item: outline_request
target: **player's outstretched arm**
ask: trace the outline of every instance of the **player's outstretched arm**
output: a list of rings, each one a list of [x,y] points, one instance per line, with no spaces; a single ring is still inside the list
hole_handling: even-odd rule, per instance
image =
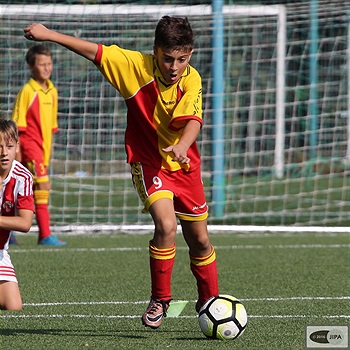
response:
[[[43,25],[39,23],[33,23],[23,29],[24,33],[24,37],[29,40],[38,41],[50,41],[59,44],[80,55],[91,61],[94,60],[97,52],[98,46],[97,44],[78,38],[57,32],[49,29]]]

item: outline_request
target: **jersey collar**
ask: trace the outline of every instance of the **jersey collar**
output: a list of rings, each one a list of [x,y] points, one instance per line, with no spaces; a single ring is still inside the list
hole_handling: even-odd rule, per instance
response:
[[[40,84],[33,78],[30,78],[29,83],[31,86],[35,91],[39,91],[41,90],[45,92],[46,92],[52,89],[54,86],[51,80],[49,79],[47,79],[48,90],[44,90]]]

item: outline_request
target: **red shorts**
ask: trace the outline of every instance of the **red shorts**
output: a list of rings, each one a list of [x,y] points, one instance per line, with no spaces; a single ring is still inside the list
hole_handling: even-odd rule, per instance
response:
[[[193,171],[187,172],[183,170],[171,171],[164,169],[157,169],[137,163],[132,163],[131,168],[132,178],[134,186],[140,198],[145,206],[145,211],[148,211],[149,207],[158,199],[167,198],[173,200],[175,213],[179,219],[190,221],[200,221],[205,220],[208,216],[208,207],[206,201],[204,190],[199,167]]]

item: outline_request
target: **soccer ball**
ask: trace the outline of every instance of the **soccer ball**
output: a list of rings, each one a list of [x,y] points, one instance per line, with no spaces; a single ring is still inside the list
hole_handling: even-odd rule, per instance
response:
[[[246,309],[240,301],[234,297],[229,295],[220,295],[209,298],[206,302],[200,309],[198,319],[200,327],[205,336],[212,339],[229,340],[235,339],[242,335],[247,325],[247,316]]]

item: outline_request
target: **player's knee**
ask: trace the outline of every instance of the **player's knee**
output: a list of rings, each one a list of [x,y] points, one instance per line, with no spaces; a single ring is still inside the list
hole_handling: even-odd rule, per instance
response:
[[[22,302],[10,305],[8,309],[6,310],[17,311],[21,311],[22,309],[22,303],[20,303]]]
[[[190,251],[190,255],[195,256],[205,256],[211,253],[212,247],[211,243],[208,237],[196,236],[196,237],[187,241],[189,248]]]
[[[197,245],[197,249],[203,251],[201,252],[206,252],[211,250],[211,245],[209,241],[209,240],[207,241],[199,241]]]
[[[12,301],[7,301],[7,302],[0,305],[0,309],[2,310],[13,311],[21,311],[23,307],[22,302],[21,300],[10,300]]]
[[[177,224],[176,220],[165,219],[160,221],[155,224],[155,233],[161,236],[169,236],[176,235],[177,228]]]

